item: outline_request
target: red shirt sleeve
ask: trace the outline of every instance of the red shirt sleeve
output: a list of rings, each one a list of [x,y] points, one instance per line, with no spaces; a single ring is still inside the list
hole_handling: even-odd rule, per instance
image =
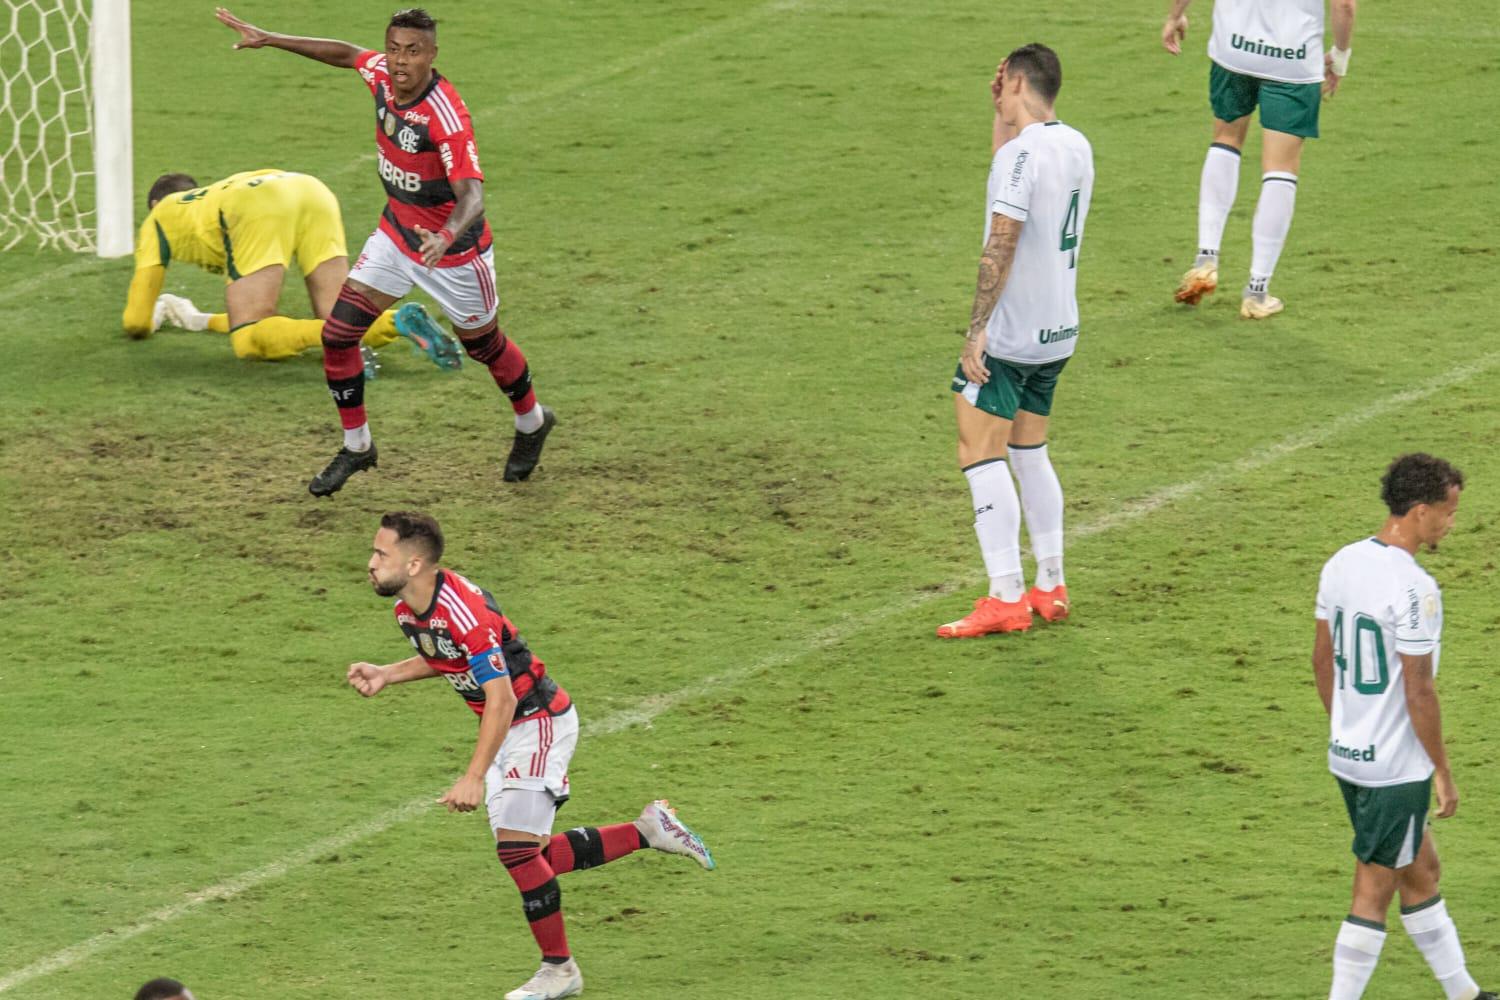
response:
[[[362,78],[372,93],[376,93],[381,77],[387,74],[385,54],[372,50],[362,50],[356,58],[355,68]]]
[[[484,178],[479,162],[470,115],[465,105],[460,101],[451,99],[440,90],[434,97],[446,101],[445,112],[451,110],[452,115],[445,113],[434,115],[432,121],[430,135],[439,152],[447,178],[451,181],[459,179],[474,179],[482,182]],[[453,130],[447,128],[456,116],[458,128]]]

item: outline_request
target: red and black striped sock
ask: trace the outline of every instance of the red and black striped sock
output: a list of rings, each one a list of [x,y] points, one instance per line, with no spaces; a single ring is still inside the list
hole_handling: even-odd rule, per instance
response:
[[[518,414],[529,413],[536,405],[529,366],[521,349],[500,330],[493,320],[484,329],[460,331],[462,342],[470,357],[487,367],[497,385],[510,401],[514,411]]]
[[[378,317],[380,310],[363,294],[346,285],[341,290],[329,317],[324,323],[322,333],[324,369],[329,390],[338,408],[342,426],[346,430],[355,430],[365,425],[367,421],[364,403],[364,375],[360,347],[360,339]]]
[[[554,835],[542,853],[556,875],[596,867],[627,855],[648,846],[636,826],[631,822],[598,828],[580,827]]]
[[[561,909],[560,890],[553,871],[536,843],[500,841],[497,845],[497,854],[520,891],[527,920],[545,962],[564,962],[570,957]]]

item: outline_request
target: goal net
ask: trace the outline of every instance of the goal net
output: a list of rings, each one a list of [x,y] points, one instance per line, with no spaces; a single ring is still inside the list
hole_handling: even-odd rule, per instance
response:
[[[0,251],[34,239],[40,246],[110,256],[128,254],[132,248],[129,31],[129,0],[0,0],[0,183]]]

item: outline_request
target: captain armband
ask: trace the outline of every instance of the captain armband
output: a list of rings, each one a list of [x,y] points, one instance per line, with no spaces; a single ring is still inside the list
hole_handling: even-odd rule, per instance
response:
[[[478,684],[482,685],[488,681],[508,676],[508,672],[502,652],[497,646],[479,653],[469,656],[469,664],[471,673],[474,679]]]

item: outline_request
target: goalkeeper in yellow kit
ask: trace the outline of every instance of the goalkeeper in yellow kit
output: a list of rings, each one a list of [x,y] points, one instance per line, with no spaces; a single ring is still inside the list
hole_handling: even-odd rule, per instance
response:
[[[322,182],[312,176],[283,170],[265,169],[243,172],[202,187],[185,174],[167,174],[155,180],[148,194],[149,214],[138,233],[134,271],[123,319],[124,330],[132,337],[146,337],[167,318],[186,328],[228,333],[237,357],[279,360],[320,345],[322,327],[350,270],[338,200]],[[458,368],[463,351],[416,303],[382,314],[362,338],[365,346],[378,349],[404,335],[441,368]],[[185,298],[161,294],[167,265],[177,260],[226,276],[226,313],[201,313]],[[303,274],[315,319],[294,319],[275,312],[288,266],[294,259]]]

